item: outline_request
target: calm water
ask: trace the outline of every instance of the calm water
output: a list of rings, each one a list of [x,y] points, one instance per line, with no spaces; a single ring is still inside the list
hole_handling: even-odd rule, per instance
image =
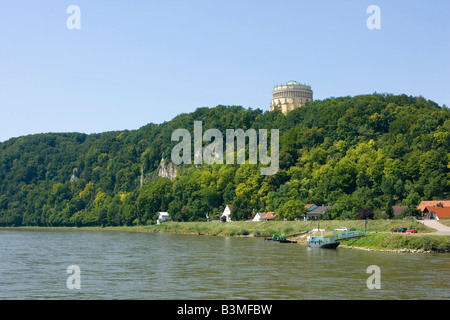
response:
[[[311,248],[301,245],[266,242],[261,238],[238,238],[171,234],[76,230],[70,231],[30,231],[0,230],[0,299],[229,299],[445,299],[450,299],[450,254],[417,254],[369,252],[342,248],[331,250]],[[81,271],[81,289],[67,289],[66,280],[70,275],[65,271],[69,265],[78,265]],[[381,289],[368,290],[366,282],[370,274],[365,272],[370,265],[378,265],[381,270]]]

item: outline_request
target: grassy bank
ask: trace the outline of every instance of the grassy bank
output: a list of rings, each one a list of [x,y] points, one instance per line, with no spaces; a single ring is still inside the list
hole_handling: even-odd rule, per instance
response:
[[[404,251],[413,251],[450,252],[450,236],[435,235],[429,234],[436,231],[421,224],[415,224],[418,234],[399,234],[390,232],[391,228],[409,227],[412,222],[403,220],[374,220],[368,222],[368,236],[356,239],[341,241],[342,247],[351,247],[371,250]],[[237,221],[228,223],[210,222],[172,222],[154,226],[116,227],[111,229],[116,230],[162,232],[183,233],[224,236],[272,236],[274,233],[287,236],[305,231],[309,228],[317,228],[317,222],[299,221],[274,221],[260,222]],[[324,234],[331,233],[333,229],[345,226],[351,230],[360,230],[364,228],[364,222],[356,220],[341,221],[335,220],[324,221],[320,221],[320,228],[329,231]],[[300,235],[291,237],[290,240],[295,240],[300,244],[306,244],[306,237]]]
[[[418,230],[418,234],[399,234],[390,232],[391,228],[408,227],[412,223],[401,220],[375,220],[368,223],[368,236],[351,240],[341,241],[342,246],[375,250],[404,251],[415,251],[450,252],[450,236],[442,236],[427,234],[436,231],[420,224],[415,226]],[[239,222],[215,223],[201,222],[203,223],[168,223],[157,226],[150,227],[153,231],[202,234],[209,235],[236,236],[270,236],[275,233],[287,236],[308,230],[309,227],[313,228],[317,228],[317,222],[313,223],[306,221],[281,221],[255,222],[241,221]],[[338,228],[344,226],[352,230],[360,230],[364,228],[364,222],[355,220],[343,221],[329,220],[331,221],[320,221],[320,228],[329,231],[324,234],[332,233],[332,229]],[[297,241],[301,244],[306,244],[306,237],[299,236],[295,236],[290,238]]]
[[[371,250],[386,251],[398,251],[438,252],[450,252],[450,236],[426,234],[400,234],[383,232],[385,233],[375,233],[363,238],[359,238],[345,241],[342,241],[342,245]]]
[[[309,228],[317,228],[317,222],[301,221],[270,221],[264,222],[235,221],[226,223],[214,222],[171,222],[150,226],[127,226],[99,228],[95,227],[88,227],[78,228],[82,230],[105,230],[147,232],[159,232],[227,236],[272,236],[274,233],[287,236],[305,231]],[[399,234],[390,232],[391,228],[409,227],[412,222],[403,220],[373,220],[368,222],[368,236],[356,239],[341,241],[341,247],[345,246],[373,250],[416,251],[450,252],[450,236],[438,235],[431,235],[435,230],[416,223],[417,234]],[[330,234],[334,228],[346,227],[352,230],[360,230],[364,228],[364,221],[356,220],[325,220],[320,222],[320,228],[327,230]],[[301,235],[290,237],[295,240],[300,244],[306,244],[306,237]],[[19,229],[40,229],[37,227],[23,227]],[[75,229],[73,228],[44,228],[48,229]]]
[[[268,221],[262,222],[240,221],[236,221],[224,223],[214,222],[171,222],[155,226],[141,227],[130,227],[135,229],[144,228],[155,231],[167,232],[190,233],[199,233],[209,235],[236,236],[237,235],[271,235],[275,233],[287,236],[293,234],[319,227],[330,232],[334,229],[341,227],[347,227],[350,231],[355,230],[362,230],[365,226],[364,221],[356,220],[324,220],[319,223],[307,221]],[[367,223],[367,230],[370,232],[390,232],[391,228],[408,227],[411,225],[411,221],[399,220],[374,220]],[[429,233],[435,230],[416,223],[415,226],[419,233]]]

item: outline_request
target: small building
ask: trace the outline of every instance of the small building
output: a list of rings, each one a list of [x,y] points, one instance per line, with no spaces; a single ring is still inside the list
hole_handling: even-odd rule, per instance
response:
[[[263,212],[261,213],[256,213],[252,220],[253,221],[261,221],[261,217],[262,217],[267,213]]]
[[[262,216],[261,215],[260,221],[269,221],[274,220],[275,216],[276,218],[276,213],[274,212],[267,212],[267,213]]]
[[[307,212],[306,215],[306,220],[316,220],[318,219],[320,215],[324,213],[332,207],[333,206],[329,206],[321,205],[323,206],[318,206],[314,209]]]
[[[396,206],[392,206],[393,214],[394,216],[398,216],[402,214],[402,212],[406,210],[407,208],[408,210],[408,206],[404,205],[400,205]]]
[[[170,220],[170,216],[168,212],[158,212],[158,217],[157,224],[159,224],[163,222],[169,221]]]
[[[231,215],[232,205],[228,204],[225,208],[223,213],[220,219],[220,220],[224,222],[228,222],[231,221]]]
[[[425,219],[432,219],[437,220],[442,219],[446,219],[450,218],[450,207],[432,206],[428,206],[424,208],[423,213]]]

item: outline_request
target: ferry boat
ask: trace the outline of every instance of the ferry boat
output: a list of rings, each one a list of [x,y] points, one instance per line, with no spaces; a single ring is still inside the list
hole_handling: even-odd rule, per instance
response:
[[[323,229],[312,229],[313,235],[307,237],[307,246],[312,247],[334,249],[338,247],[340,243],[341,242],[337,241],[335,235],[324,236],[323,237],[322,232],[326,230]],[[315,233],[320,231],[321,232],[321,236],[315,236]]]
[[[282,243],[297,243],[297,241],[294,241],[286,239],[287,238],[283,236],[279,236],[278,234],[272,234],[274,235],[270,238],[266,238],[265,241],[274,241]]]

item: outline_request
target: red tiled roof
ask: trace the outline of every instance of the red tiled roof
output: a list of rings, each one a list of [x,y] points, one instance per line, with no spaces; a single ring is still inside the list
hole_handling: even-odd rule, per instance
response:
[[[305,209],[309,209],[313,206],[315,205],[313,204],[307,204],[303,207],[305,207]]]
[[[426,206],[437,206],[442,203],[442,206],[445,207],[450,207],[450,201],[446,200],[437,200],[433,201],[422,201],[416,208],[423,212]]]
[[[428,206],[422,211],[427,212],[434,213],[440,219],[450,218],[450,207],[429,206]]]
[[[268,212],[259,219],[264,220],[269,220],[274,219],[274,218],[276,215],[276,213],[272,212]]]

